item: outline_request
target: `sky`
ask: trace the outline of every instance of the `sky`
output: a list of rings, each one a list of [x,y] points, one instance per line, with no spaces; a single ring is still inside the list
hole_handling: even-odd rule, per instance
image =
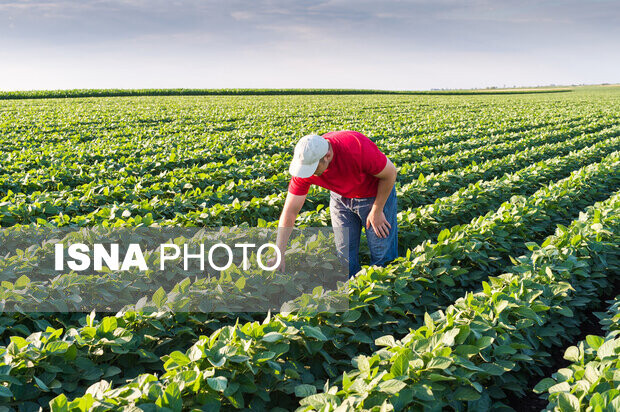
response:
[[[332,0],[320,1],[296,0],[0,0],[0,90],[95,88],[347,88],[410,90],[613,83],[620,83],[620,0],[469,0]]]

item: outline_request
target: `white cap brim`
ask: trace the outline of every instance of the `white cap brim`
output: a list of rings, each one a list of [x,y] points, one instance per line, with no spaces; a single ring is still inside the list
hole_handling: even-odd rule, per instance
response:
[[[318,160],[315,164],[309,165],[305,165],[300,162],[302,161],[293,160],[290,165],[289,169],[289,173],[293,176],[300,178],[306,178],[312,176],[316,170],[319,163]]]

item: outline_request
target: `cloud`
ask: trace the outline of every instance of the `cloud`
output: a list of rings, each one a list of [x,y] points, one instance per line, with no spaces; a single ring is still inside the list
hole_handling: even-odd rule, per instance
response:
[[[305,24],[257,24],[256,28],[263,31],[276,33],[277,37],[287,36],[286,41],[327,41],[330,36],[329,31],[325,30],[323,27]]]
[[[250,20],[254,18],[255,16],[254,14],[246,11],[234,11],[229,14],[236,20]]]
[[[190,64],[214,71],[216,79],[233,73],[250,78],[258,75],[252,69],[263,63],[264,79],[277,72],[273,86],[277,86],[277,80],[287,78],[284,67],[296,74],[302,73],[307,61],[313,61],[345,80],[347,75],[380,73],[384,76],[427,76],[441,72],[439,63],[467,68],[485,73],[484,67],[458,62],[455,56],[484,56],[485,61],[500,60],[513,63],[528,57],[533,67],[544,67],[567,71],[570,64],[563,60],[565,69],[556,65],[560,58],[588,55],[593,67],[597,61],[614,62],[620,31],[616,16],[620,15],[620,1],[540,0],[254,0],[42,0],[0,1],[0,44],[5,56],[15,61],[14,71],[19,72],[20,61],[14,56],[49,55],[45,61],[67,66],[88,58],[97,60],[103,55],[112,61],[136,61],[136,67],[169,63],[168,73],[173,73],[176,63],[181,74]],[[495,79],[494,73],[501,68],[487,63],[488,79]],[[500,69],[514,76],[507,63]],[[307,79],[316,74],[308,68]],[[361,69],[372,63],[372,69]],[[115,68],[107,66],[106,74]]]

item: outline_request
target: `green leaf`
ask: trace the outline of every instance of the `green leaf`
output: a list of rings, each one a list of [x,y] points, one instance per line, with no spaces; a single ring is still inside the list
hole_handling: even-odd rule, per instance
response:
[[[103,319],[99,327],[97,328],[100,330],[104,333],[109,333],[114,331],[117,327],[117,322],[116,318],[108,316]]]
[[[260,353],[255,356],[257,362],[263,362],[271,359],[275,357],[276,355],[276,353],[272,351],[265,351]]]
[[[7,398],[9,398],[13,396],[13,394],[9,388],[5,386],[1,385],[0,386],[0,397]]]
[[[152,301],[157,307],[161,307],[163,304],[166,296],[166,292],[164,291],[163,287],[161,287],[153,294]]]
[[[590,406],[595,408],[597,407],[601,408],[597,410],[603,411],[606,405],[606,403],[603,397],[600,393],[597,393],[593,394],[590,400]],[[593,409],[596,410],[598,409]]]
[[[25,275],[23,275],[17,279],[14,284],[16,288],[26,287],[30,283],[30,279]]]
[[[504,374],[505,370],[500,366],[496,364],[492,363],[485,363],[478,365],[478,366],[490,375],[496,376],[500,376]]]
[[[47,385],[45,383],[35,376],[33,377],[36,383],[41,389],[42,390],[47,392],[49,389]]]
[[[316,394],[317,391],[315,386],[307,384],[300,384],[295,387],[295,394],[297,397],[304,398],[308,396]]]
[[[380,383],[378,386],[379,391],[390,394],[395,394],[402,390],[407,385],[403,382],[395,379],[391,379]]]
[[[538,247],[537,243],[533,242],[525,242],[525,246],[527,247],[529,251],[533,251],[537,249],[538,249]]]
[[[564,359],[565,359],[572,362],[578,362],[580,358],[580,355],[579,350],[576,346],[572,346],[568,348],[567,348],[564,355]]]
[[[189,358],[183,353],[179,351],[174,351],[168,355],[172,358],[177,364],[181,366],[189,364],[191,362]]]
[[[429,332],[432,333],[434,330],[434,323],[430,315],[426,312],[424,314],[424,323]]]
[[[580,403],[578,399],[575,395],[566,392],[558,393],[558,406],[561,412],[576,412],[580,411]]]
[[[459,345],[455,347],[455,352],[460,355],[463,356],[468,356],[478,354],[481,350],[477,347],[479,346],[469,345]]]
[[[429,361],[426,367],[429,369],[445,369],[449,367],[452,363],[452,361],[450,358],[442,357],[435,357]]]
[[[600,377],[600,373],[597,368],[590,364],[587,364],[585,370],[584,376],[586,380],[593,384],[597,382]]]
[[[107,391],[110,387],[110,382],[103,380],[100,381],[95,383],[90,386],[86,391],[87,394],[90,394],[95,397],[102,397],[106,390]]]
[[[448,228],[444,228],[439,234],[437,238],[437,242],[440,243],[447,239],[448,238],[450,234],[450,230]]]
[[[560,368],[553,376],[556,380],[560,382],[564,382],[567,381],[573,377],[574,372],[572,369],[566,368]]]
[[[369,371],[370,369],[370,365],[369,361],[367,357],[363,355],[361,355],[357,357],[357,367],[360,371],[365,372]]]
[[[440,375],[442,374],[436,373],[431,373],[428,375],[428,379],[429,379],[432,381],[451,381],[456,380],[456,378],[452,376]]]
[[[453,346],[456,338],[459,334],[461,332],[459,328],[454,328],[449,330],[448,330],[443,334],[442,339],[443,344],[447,346]]]
[[[571,245],[576,246],[582,241],[582,237],[579,233],[571,238]]]
[[[618,347],[620,341],[616,340],[607,340],[599,347],[597,351],[597,355],[601,360],[608,357],[616,357],[615,349]]]
[[[16,347],[17,349],[21,349],[24,347],[28,345],[28,341],[27,341],[23,338],[19,336],[11,336],[10,339],[11,343],[13,343]]]
[[[516,353],[517,351],[512,346],[508,345],[500,345],[494,349],[495,354],[500,356],[503,355],[511,355]]]
[[[560,307],[558,310],[559,313],[567,317],[572,317],[574,316],[573,312],[570,308],[566,307]]]
[[[409,366],[409,357],[404,353],[400,353],[402,354],[398,355],[392,364],[390,371],[391,374],[396,377],[401,376],[406,374]]]
[[[318,327],[308,326],[309,325],[305,325],[301,327],[301,329],[302,333],[307,336],[310,337],[314,338],[320,341],[325,341],[329,340],[327,338]]]
[[[604,342],[604,338],[594,335],[589,335],[587,336],[586,337],[586,341],[587,343],[592,349],[597,350]]]
[[[300,379],[300,377],[299,373],[295,370],[291,368],[286,368],[285,371],[285,375],[291,378],[296,379]]]
[[[609,404],[610,408],[610,410],[615,411],[620,411],[620,395],[616,395],[611,401]]]
[[[349,310],[343,314],[342,317],[342,322],[346,323],[355,322],[361,316],[361,312],[358,310]]]
[[[48,343],[45,348],[46,351],[53,354],[65,353],[68,349],[70,345],[66,342],[60,341],[54,341],[49,343]]]
[[[339,400],[338,397],[332,394],[324,393],[320,393],[318,394],[314,394],[300,400],[300,406],[311,406],[316,409],[321,409],[322,406],[330,402],[335,402]]]
[[[198,346],[194,345],[188,351],[188,357],[190,361],[194,361],[194,362],[202,358],[203,354],[203,352]]]
[[[454,286],[455,286],[455,282],[453,278],[451,276],[447,275],[443,275],[439,277],[439,280],[446,285],[451,287]]]
[[[222,376],[218,376],[220,377],[208,378],[207,379],[207,383],[210,387],[216,391],[222,392],[226,389],[228,382],[227,378]]]
[[[246,278],[244,277],[239,277],[239,278],[235,283],[236,288],[239,290],[243,290],[246,284]]]
[[[276,332],[269,332],[263,336],[261,340],[270,343],[272,343],[283,339],[284,336],[280,333]]]
[[[550,378],[545,378],[539,382],[533,389],[533,390],[536,394],[540,394],[547,391],[548,389],[556,384],[556,381]]]
[[[470,387],[461,387],[457,388],[453,395],[455,399],[465,401],[474,401],[480,398],[481,395],[474,389]]]
[[[391,347],[395,346],[395,341],[394,337],[390,335],[386,335],[376,339],[375,341],[375,345],[378,346],[386,346]]]
[[[121,369],[115,366],[109,366],[106,370],[103,376],[103,378],[114,376],[122,372]]]
[[[481,338],[477,340],[476,345],[479,349],[483,349],[489,346],[493,343],[494,339],[493,337],[486,336],[482,336]]]
[[[51,411],[54,412],[67,412],[68,410],[68,404],[66,396],[63,394],[61,394],[49,402],[49,406]]]
[[[181,412],[182,408],[182,401],[181,397],[180,390],[176,382],[171,382],[156,403],[159,406],[166,407],[170,409],[175,412]]]
[[[569,392],[571,388],[569,384],[566,382],[563,382],[556,384],[548,388],[548,392],[550,393],[563,392]]]

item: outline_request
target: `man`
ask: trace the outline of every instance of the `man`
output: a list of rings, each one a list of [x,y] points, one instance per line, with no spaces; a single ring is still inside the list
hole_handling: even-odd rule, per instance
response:
[[[336,131],[322,135],[308,135],[301,138],[295,147],[294,154],[289,170],[292,176],[288,188],[288,192],[279,221],[280,228],[277,245],[282,255],[280,269],[285,270],[284,254],[289,237],[297,216],[305,201],[310,185],[314,184],[330,190],[330,212],[333,228],[345,227],[348,234],[348,246],[346,237],[339,236],[339,232],[335,228],[337,252],[349,265],[349,277],[354,276],[361,268],[359,261],[359,246],[362,226],[366,227],[366,235],[371,256],[371,265],[384,265],[396,258],[398,253],[397,236],[397,203],[395,187],[397,172],[395,167],[370,139],[361,133],[353,131]],[[347,257],[343,253],[347,246],[349,252]]]

